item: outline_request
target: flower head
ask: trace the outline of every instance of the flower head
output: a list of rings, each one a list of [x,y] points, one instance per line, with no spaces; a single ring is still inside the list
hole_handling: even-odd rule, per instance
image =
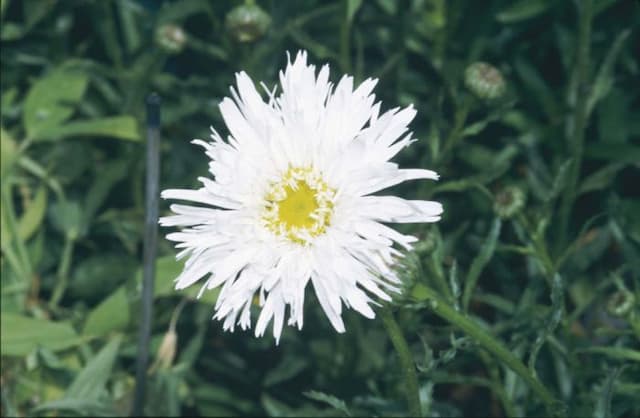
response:
[[[176,288],[184,288],[202,280],[201,292],[221,286],[215,309],[214,319],[224,320],[223,329],[232,331],[237,324],[244,330],[251,326],[250,309],[255,295],[262,307],[255,329],[256,336],[263,335],[269,322],[273,319],[273,335],[279,341],[288,306],[288,324],[302,329],[305,287],[310,283],[320,304],[334,328],[340,333],[345,330],[341,316],[343,305],[369,318],[374,318],[372,295],[388,302],[390,292],[399,292],[400,280],[391,267],[402,254],[393,243],[409,251],[417,239],[390,229],[385,223],[434,222],[440,219],[443,207],[435,201],[407,200],[395,196],[371,194],[408,180],[439,178],[435,172],[423,169],[402,169],[388,160],[414,141],[407,127],[417,112],[412,107],[392,109],[380,115],[380,104],[372,93],[376,80],[368,79],[355,88],[352,76],[345,76],[334,86],[329,81],[329,66],[323,66],[317,74],[314,65],[307,65],[307,53],[299,52],[280,75],[281,94],[267,91],[268,101],[263,100],[246,72],[236,74],[237,89],[231,88],[232,98],[224,98],[219,107],[230,134],[226,141],[212,128],[212,142],[193,141],[203,147],[210,159],[209,170],[213,178],[199,177],[203,187],[197,190],[165,190],[161,197],[199,203],[203,206],[172,204],[173,215],[160,219],[163,226],[180,226],[182,230],[167,235],[182,250],[177,257],[188,257],[183,271],[176,280]]]

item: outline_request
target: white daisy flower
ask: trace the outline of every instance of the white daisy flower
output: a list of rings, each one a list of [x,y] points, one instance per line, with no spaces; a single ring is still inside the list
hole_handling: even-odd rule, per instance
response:
[[[224,98],[219,107],[230,134],[226,141],[212,128],[212,142],[193,140],[204,148],[210,159],[209,168],[212,177],[199,177],[202,187],[197,190],[164,190],[162,198],[195,202],[205,206],[174,204],[170,209],[176,214],[160,219],[161,225],[182,227],[181,231],[166,235],[182,249],[177,258],[188,257],[183,271],[176,280],[176,288],[181,289],[202,281],[201,292],[222,286],[215,307],[214,319],[223,320],[223,329],[233,331],[237,323],[243,329],[251,327],[250,308],[256,294],[261,310],[255,329],[255,336],[262,336],[271,319],[276,344],[280,337],[288,306],[288,324],[302,329],[305,289],[310,281],[319,302],[334,328],[339,332],[346,331],[341,316],[343,306],[354,309],[369,319],[374,317],[372,295],[389,302],[389,292],[399,292],[399,278],[391,267],[401,254],[394,242],[408,251],[417,239],[389,228],[385,223],[417,223],[438,221],[443,210],[440,203],[421,200],[406,200],[395,196],[371,194],[408,180],[439,178],[435,172],[423,169],[402,169],[388,160],[414,141],[407,127],[417,113],[413,107],[395,108],[380,115],[380,104],[371,93],[378,80],[368,79],[354,89],[353,77],[344,75],[335,87],[329,80],[329,67],[325,64],[316,75],[315,66],[307,64],[307,52],[300,52],[279,76],[282,93],[268,92],[268,101],[263,100],[246,72],[236,74],[237,89],[231,88],[232,98]]]

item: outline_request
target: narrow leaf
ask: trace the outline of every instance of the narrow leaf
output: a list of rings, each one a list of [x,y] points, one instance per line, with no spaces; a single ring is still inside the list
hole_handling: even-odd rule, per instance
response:
[[[94,137],[99,136],[127,140],[138,141],[140,137],[138,130],[137,122],[132,116],[115,116],[82,121],[76,121],[57,126],[41,134],[40,139],[55,139],[76,136]]]
[[[20,219],[18,225],[18,236],[24,241],[28,240],[38,229],[43,221],[47,205],[47,189],[44,185],[39,187],[33,199]]]
[[[88,362],[84,369],[79,372],[65,393],[65,398],[73,399],[98,400],[105,390],[105,386],[111,374],[112,369],[116,359],[121,340],[119,336],[110,340],[106,346]]]
[[[502,225],[500,218],[496,217],[493,223],[489,234],[484,242],[480,251],[473,261],[465,281],[463,296],[463,309],[466,311],[468,307],[471,297],[476,286],[478,279],[484,268],[493,256]]]
[[[309,398],[318,401],[326,403],[347,416],[352,416],[345,402],[337,397],[321,392],[312,390],[313,391],[304,392],[304,395]]]
[[[83,329],[83,335],[100,336],[105,335],[112,331],[122,329],[128,325],[130,317],[129,308],[129,302],[127,298],[125,287],[120,287],[95,308],[90,312]]]

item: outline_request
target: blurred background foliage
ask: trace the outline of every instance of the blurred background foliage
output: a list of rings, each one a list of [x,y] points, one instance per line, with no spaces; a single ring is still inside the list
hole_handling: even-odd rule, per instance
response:
[[[430,288],[467,320],[505,345],[558,400],[557,411],[574,416],[616,417],[640,415],[640,312],[639,87],[639,5],[632,0],[495,0],[478,2],[461,0],[230,1],[189,0],[1,0],[2,289],[2,416],[128,414],[132,399],[139,313],[144,192],[144,97],[153,90],[162,95],[162,187],[193,187],[208,165],[204,154],[188,141],[207,137],[210,124],[225,132],[217,105],[241,69],[272,87],[286,61],[285,51],[308,50],[313,64],[331,63],[334,81],[343,73],[380,78],[376,92],[386,108],[413,103],[420,112],[411,126],[419,140],[396,159],[403,166],[432,168],[441,174],[440,182],[414,182],[396,188],[403,196],[438,199],[446,207],[442,223],[404,228],[422,239],[400,266],[406,290],[393,307],[417,362],[424,415],[543,415],[545,407],[527,383],[469,334],[436,316],[439,307],[422,292]],[[406,412],[400,366],[381,324],[346,312],[347,333],[336,335],[312,298],[308,299],[302,332],[286,329],[277,348],[271,336],[256,340],[250,332],[223,333],[220,324],[212,321],[215,290],[196,301],[194,291],[173,291],[171,283],[181,269],[168,242],[160,240],[146,414],[159,415],[401,415]]]

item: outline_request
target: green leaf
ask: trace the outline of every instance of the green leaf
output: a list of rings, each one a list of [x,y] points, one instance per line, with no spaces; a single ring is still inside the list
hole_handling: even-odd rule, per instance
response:
[[[552,302],[552,309],[548,317],[547,322],[543,329],[541,330],[532,347],[528,366],[532,373],[536,376],[536,371],[535,366],[539,351],[547,340],[549,336],[552,336],[564,315],[564,295],[565,285],[561,275],[556,273],[552,280],[551,298]]]
[[[347,416],[352,416],[345,402],[337,397],[321,392],[312,390],[302,393],[307,397],[314,400],[325,403],[329,405]]]
[[[570,173],[570,169],[573,163],[573,159],[569,158],[560,166],[549,191],[546,196],[544,200],[546,201],[550,201],[556,198],[563,191],[566,186],[568,181],[568,177]]]
[[[211,8],[211,4],[206,0],[177,0],[179,1],[168,3],[163,3],[163,7],[159,11],[157,15],[157,25],[165,24],[171,22],[179,22],[194,14],[203,13],[213,17],[215,15]]]
[[[68,137],[79,136],[91,137],[100,136],[109,137],[119,139],[136,141],[140,140],[137,123],[136,119],[130,116],[115,116],[82,121],[75,121],[66,123],[52,128],[43,133],[38,139],[47,139],[51,140]]]
[[[12,22],[6,22],[1,25],[0,39],[3,41],[11,41],[19,39],[24,36],[26,32],[26,28],[24,26],[16,24]]]
[[[23,124],[29,138],[38,139],[46,135],[48,131],[55,128],[72,116],[75,106],[84,95],[88,81],[86,74],[62,68],[58,68],[45,76],[37,80],[28,92],[24,103]]]
[[[469,271],[465,280],[465,284],[463,294],[463,306],[465,311],[467,310],[473,291],[474,290],[478,279],[484,268],[493,256],[498,238],[501,230],[502,223],[500,218],[496,217],[493,222],[490,232],[486,239],[483,243],[480,251],[473,261]]]
[[[156,260],[156,274],[154,290],[154,297],[158,297],[172,295],[180,295],[187,296],[191,298],[196,298],[199,292],[201,287],[204,283],[204,279],[197,283],[185,289],[179,290],[175,290],[175,280],[183,270],[184,264],[182,261],[177,261],[173,255],[161,257]],[[210,304],[215,304],[220,288],[210,290],[205,290],[197,301]],[[140,269],[136,276],[137,283],[141,283],[142,279],[142,269]]]
[[[109,378],[116,359],[121,340],[121,336],[117,336],[109,341],[107,345],[87,363],[84,369],[79,372],[65,393],[65,398],[71,399],[98,400],[105,390],[105,385]]]
[[[613,67],[625,41],[631,33],[631,29],[626,29],[620,33],[612,44],[599,70],[589,97],[587,101],[587,115],[590,115],[597,103],[609,93],[614,83]]]
[[[527,61],[519,57],[515,59],[514,66],[517,74],[521,79],[531,98],[537,102],[541,110],[545,112],[548,119],[553,120],[557,115],[561,113],[558,101],[553,91],[545,80],[531,62]]]
[[[3,356],[24,356],[28,354],[37,347],[44,347],[54,351],[62,350],[73,346],[83,341],[76,333],[71,325],[65,322],[55,322],[42,319],[37,319],[3,311],[0,318],[1,322],[1,344]]]
[[[502,23],[513,23],[532,18],[538,16],[547,11],[551,5],[551,2],[547,0],[522,0],[511,4],[496,15],[497,20]]]
[[[106,399],[102,401],[83,399],[71,399],[63,398],[38,405],[32,410],[30,415],[33,416],[41,415],[42,412],[51,411],[58,411],[73,412],[81,416],[87,416],[92,417],[96,416],[103,417],[108,417],[117,416],[116,412]]]
[[[298,375],[305,369],[309,367],[309,361],[307,358],[294,356],[287,356],[276,366],[270,369],[265,376],[263,383],[264,386],[273,386],[291,379]]]
[[[22,0],[23,14],[25,17],[27,31],[28,30],[35,27],[37,23],[43,19],[52,11],[56,4],[58,0]]]
[[[361,6],[362,4],[362,0],[346,0],[346,18],[347,22],[351,22],[352,21],[355,14]]]
[[[640,351],[634,350],[629,348],[619,347],[614,347],[596,346],[594,347],[589,347],[575,350],[576,352],[583,353],[599,354],[604,355],[612,359],[617,360],[640,362]]]
[[[66,200],[54,202],[50,208],[50,216],[53,226],[60,232],[64,234],[68,237],[74,240],[85,235],[87,231],[86,225],[84,221],[83,212],[81,207],[77,202]]]
[[[640,159],[640,146],[631,144],[617,143],[591,143],[586,145],[585,150],[585,156],[598,160],[611,160],[618,163],[631,163],[636,164]]]
[[[625,164],[620,163],[612,163],[607,165],[585,178],[581,184],[578,191],[578,195],[590,192],[604,189],[610,186],[614,180],[618,172],[625,167]]]
[[[18,236],[24,241],[28,240],[37,230],[42,223],[46,211],[47,203],[47,187],[43,185],[38,188],[35,196],[18,222]]]
[[[114,185],[120,181],[128,175],[131,159],[123,158],[116,160],[107,162],[107,163],[96,168],[99,174],[87,192],[84,205],[86,222],[88,223],[92,220],[96,213],[104,203]],[[123,221],[120,217],[118,220]]]
[[[125,287],[121,286],[94,309],[90,313],[84,325],[83,332],[84,335],[97,336],[105,335],[115,330],[119,330],[124,328],[128,325],[130,317],[129,306],[129,302],[127,296]]]
[[[5,180],[10,172],[13,165],[18,155],[17,151],[17,147],[15,142],[11,135],[0,126],[0,175],[3,181]]]

